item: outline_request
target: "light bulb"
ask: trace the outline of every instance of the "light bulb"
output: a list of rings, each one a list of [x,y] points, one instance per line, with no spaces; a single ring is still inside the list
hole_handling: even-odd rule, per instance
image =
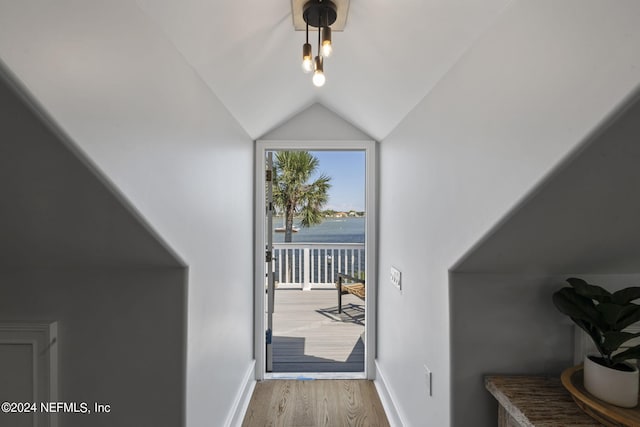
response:
[[[326,79],[324,73],[321,71],[315,71],[312,79],[313,83],[316,87],[322,87],[325,83]]]
[[[330,42],[322,45],[322,53],[324,57],[328,57],[331,55],[332,51],[332,46]]]
[[[316,56],[315,59],[315,71],[312,79],[313,83],[316,87],[320,87],[324,85],[326,80],[325,76],[323,72],[323,62],[322,57]]]
[[[313,83],[316,87],[320,87],[324,86],[324,82],[327,80],[322,71],[316,71],[313,75]]]
[[[303,46],[303,56],[302,67],[304,72],[307,73],[311,72],[313,70],[312,51],[311,45],[309,43],[305,43]]]
[[[307,73],[311,72],[313,69],[313,62],[312,62],[310,57],[306,57],[308,58],[304,58],[302,62],[302,67],[304,72]]]
[[[332,52],[332,48],[331,31],[330,27],[323,27],[322,30],[322,54],[325,58],[330,56]]]

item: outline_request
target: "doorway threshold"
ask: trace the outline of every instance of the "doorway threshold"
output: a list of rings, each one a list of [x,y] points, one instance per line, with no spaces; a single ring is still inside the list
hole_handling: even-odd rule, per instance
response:
[[[367,379],[367,378],[364,372],[331,372],[309,373],[299,373],[283,372],[281,373],[265,373],[265,380],[273,379],[284,380],[313,380],[335,379],[339,380],[350,379]]]

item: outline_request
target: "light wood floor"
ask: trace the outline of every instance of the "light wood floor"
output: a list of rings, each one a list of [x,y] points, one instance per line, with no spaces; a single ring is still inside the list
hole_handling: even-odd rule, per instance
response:
[[[333,289],[304,291],[300,290],[278,289],[275,293],[275,308],[273,318],[273,372],[364,372],[364,301],[350,294],[343,295],[343,313],[337,314],[337,291]]]
[[[322,426],[339,427],[344,426],[385,427],[389,425],[373,382],[365,380],[267,380],[257,383],[242,426],[247,427],[308,427]]]

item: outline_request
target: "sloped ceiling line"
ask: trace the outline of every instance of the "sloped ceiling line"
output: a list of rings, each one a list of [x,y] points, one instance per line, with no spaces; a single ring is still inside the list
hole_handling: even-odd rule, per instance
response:
[[[327,84],[321,88],[313,87],[310,77],[301,71],[301,51],[304,38],[293,28],[290,1],[272,2],[253,0],[242,2],[204,2],[197,0],[187,0],[178,3],[171,0],[136,0],[139,7],[160,26],[181,53],[253,139],[257,139],[314,103],[320,103],[380,142],[439,81],[510,2],[505,0],[445,2],[433,0],[418,2],[407,0],[392,2],[374,0],[366,2],[352,1],[349,10],[349,21],[345,31],[333,33],[334,53],[326,62]]]

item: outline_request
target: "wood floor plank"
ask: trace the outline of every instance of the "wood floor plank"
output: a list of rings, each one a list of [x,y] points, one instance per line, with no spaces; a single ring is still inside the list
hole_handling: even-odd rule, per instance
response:
[[[334,427],[388,427],[389,425],[373,382],[365,380],[268,380],[257,383],[242,425],[244,427],[315,427],[319,426]]]

